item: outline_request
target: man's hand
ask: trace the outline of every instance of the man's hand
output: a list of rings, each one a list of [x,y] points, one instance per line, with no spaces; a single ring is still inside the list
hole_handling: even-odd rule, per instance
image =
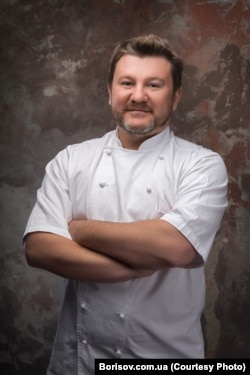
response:
[[[69,224],[69,232],[71,236],[72,240],[75,240],[73,241],[78,242],[77,239],[77,229],[80,228],[82,232],[84,229],[83,225],[85,220],[83,219],[80,220],[72,220]]]

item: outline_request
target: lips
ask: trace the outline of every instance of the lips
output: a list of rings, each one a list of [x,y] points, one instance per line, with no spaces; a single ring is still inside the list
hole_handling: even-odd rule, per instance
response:
[[[149,113],[153,112],[151,110],[147,108],[135,107],[130,107],[125,109],[127,110],[125,111],[134,112],[144,112]]]

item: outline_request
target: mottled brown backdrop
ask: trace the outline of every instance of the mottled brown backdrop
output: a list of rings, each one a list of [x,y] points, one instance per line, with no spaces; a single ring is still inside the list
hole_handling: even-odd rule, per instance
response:
[[[59,307],[62,299],[63,280],[46,272],[29,268],[25,261],[22,246],[22,235],[47,163],[56,153],[67,145],[101,135],[114,127],[107,101],[106,82],[109,57],[115,43],[121,39],[139,34],[152,32],[169,39],[186,62],[184,77],[184,97],[173,122],[178,135],[219,152],[225,161],[229,175],[229,206],[213,247],[206,268],[207,284],[207,297],[203,320],[207,358],[250,358],[250,152],[249,133],[250,111],[250,0],[244,0],[112,0],[0,0],[0,46],[1,50],[0,71],[0,164],[1,251],[0,272],[0,374],[44,375],[55,331]]]

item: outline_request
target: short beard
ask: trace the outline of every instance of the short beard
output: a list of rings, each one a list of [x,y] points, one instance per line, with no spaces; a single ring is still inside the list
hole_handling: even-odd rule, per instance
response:
[[[147,125],[143,127],[141,126],[132,126],[127,122],[124,119],[123,115],[115,115],[117,123],[118,127],[119,127],[127,131],[128,133],[138,135],[143,135],[150,134],[154,129],[158,129],[163,128],[165,127],[170,117],[170,116],[162,121],[161,121],[154,119],[150,121]]]

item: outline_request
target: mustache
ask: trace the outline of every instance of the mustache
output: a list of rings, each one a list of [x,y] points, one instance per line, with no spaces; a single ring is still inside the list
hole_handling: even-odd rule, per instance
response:
[[[125,107],[125,111],[141,110],[147,112],[152,112],[152,109],[146,105],[144,104],[131,104],[133,105],[129,105]]]

